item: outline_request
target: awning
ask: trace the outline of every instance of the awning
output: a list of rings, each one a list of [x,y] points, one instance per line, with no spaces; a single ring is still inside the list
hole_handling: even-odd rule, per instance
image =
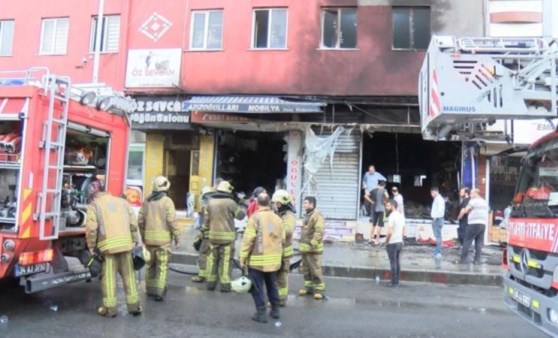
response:
[[[327,104],[324,102],[295,101],[289,101],[278,97],[268,96],[193,96],[190,100],[183,102],[183,110],[189,111],[212,112],[268,114],[266,113],[323,113],[322,107]]]

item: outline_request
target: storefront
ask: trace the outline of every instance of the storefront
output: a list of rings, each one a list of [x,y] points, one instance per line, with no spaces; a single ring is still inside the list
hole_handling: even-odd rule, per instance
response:
[[[214,135],[201,135],[190,122],[190,113],[184,109],[185,98],[161,96],[155,97],[139,96],[135,98],[137,107],[130,115],[133,130],[145,133],[145,144],[142,156],[144,165],[142,169],[143,175],[143,196],[147,196],[151,191],[151,183],[155,177],[162,175],[166,176],[172,184],[168,194],[173,200],[178,211],[188,209],[187,193],[193,193],[190,203],[194,202],[194,208],[199,208],[196,202],[202,186],[212,184],[214,145]],[[130,161],[136,160],[140,154],[135,154],[132,147],[130,155]],[[130,168],[136,179],[138,167]]]

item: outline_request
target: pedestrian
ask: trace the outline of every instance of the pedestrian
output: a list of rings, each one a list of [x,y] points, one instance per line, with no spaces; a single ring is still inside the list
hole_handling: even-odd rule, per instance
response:
[[[440,259],[442,256],[442,228],[444,224],[445,206],[445,202],[442,196],[441,196],[437,187],[431,187],[431,194],[433,201],[431,211],[432,224],[432,228],[436,243],[436,247],[432,254],[435,258]]]
[[[207,277],[207,259],[210,253],[210,246],[208,236],[208,229],[200,228],[200,232],[196,237],[195,242],[199,241],[198,257],[197,261],[198,265],[198,274],[192,277],[191,281],[195,283],[204,283]],[[201,200],[202,208],[200,214],[201,219],[199,223],[203,224],[203,216],[205,212],[208,202],[217,191],[212,187],[203,187],[201,194]]]
[[[364,191],[365,196],[378,186],[378,183],[380,180],[387,181],[385,177],[381,174],[375,170],[375,165],[369,165],[368,171],[364,175],[362,180],[362,184]],[[371,216],[373,210],[371,210],[371,205],[369,201],[365,199],[365,207],[367,214],[366,216]]]
[[[299,296],[309,295],[313,295],[314,299],[320,300],[324,298],[325,286],[322,273],[322,258],[324,246],[323,240],[325,229],[325,220],[320,211],[316,209],[316,197],[306,196],[303,202],[303,207],[305,212],[300,239],[299,249],[302,254],[302,265],[301,269],[303,274],[304,282],[304,288],[299,290]]]
[[[258,210],[250,217],[243,237],[239,256],[240,266],[243,270],[247,267],[249,276],[252,281],[253,285],[250,291],[256,307],[256,313],[252,316],[252,320],[262,323],[267,323],[266,304],[265,294],[267,290],[267,296],[271,306],[270,316],[276,319],[280,318],[279,302],[280,302],[277,286],[276,273],[281,267],[282,261],[283,247],[285,236],[281,218],[270,210],[270,199],[268,193],[261,193],[255,198],[258,205]]]
[[[258,187],[254,189],[253,194],[249,202],[246,212],[247,217],[250,217],[257,209],[257,196],[261,193],[267,193],[266,189],[262,187]]]
[[[140,315],[142,311],[136,285],[135,272],[133,267],[131,251],[134,246],[138,244],[140,240],[135,215],[125,199],[113,196],[104,191],[100,180],[94,178],[89,187],[89,197],[91,201],[87,208],[86,239],[88,250],[92,255],[98,253],[102,255],[101,285],[102,295],[102,305],[97,308],[97,313],[102,316],[113,317],[117,316],[117,305],[116,274],[119,273],[124,287],[128,312],[134,316]]]
[[[171,246],[174,241],[175,247],[180,247],[180,239],[183,229],[176,220],[176,215],[175,206],[172,200],[167,195],[170,183],[166,177],[162,176],[157,176],[153,182],[152,192],[143,203],[138,215],[138,224],[141,235],[148,251],[150,252],[152,259],[146,270],[146,287],[147,295],[157,301],[163,301],[165,297],[167,288],[167,279],[168,265],[171,254]]]
[[[391,282],[385,285],[389,287],[396,287],[399,285],[400,267],[400,255],[403,248],[403,240],[405,232],[405,219],[398,209],[398,202],[394,200],[389,200],[386,204],[386,210],[389,214],[387,224],[385,244],[391,268]]]
[[[377,245],[380,239],[381,231],[384,225],[385,209],[385,202],[388,200],[389,196],[385,188],[386,182],[382,180],[378,182],[378,186],[365,196],[372,206],[372,212],[370,222],[371,222],[371,226],[370,245]]]
[[[272,200],[275,204],[277,215],[281,218],[284,232],[285,232],[285,241],[283,249],[283,258],[280,270],[277,273],[277,282],[279,290],[279,305],[283,307],[286,305],[288,292],[288,278],[290,266],[290,261],[293,254],[293,248],[292,244],[293,238],[293,233],[296,222],[295,214],[296,210],[292,202],[292,196],[285,190],[277,190],[273,195]]]
[[[221,287],[221,292],[230,292],[231,288],[231,283],[232,259],[234,256],[234,244],[236,237],[236,232],[234,219],[242,220],[245,216],[245,212],[235,201],[232,196],[233,186],[227,181],[221,181],[217,187],[217,191],[208,202],[205,213],[202,231],[207,232],[207,236],[210,244],[210,253],[207,260],[206,271],[207,281],[206,288],[211,291],[215,290],[218,276]]]
[[[391,190],[393,197],[393,201],[394,199],[397,203],[397,209],[402,216],[405,217],[404,204],[404,199],[397,186],[393,186],[391,189]]]
[[[481,254],[484,236],[485,231],[488,219],[488,204],[480,195],[479,189],[471,189],[470,200],[466,208],[460,212],[460,217],[467,212],[468,223],[461,254],[460,260],[455,263],[464,264],[468,262],[469,249],[474,239],[475,242],[475,247],[474,264],[480,264]]]
[[[460,197],[460,202],[459,209],[460,211],[458,217],[459,225],[457,230],[458,240],[461,247],[463,246],[466,230],[468,223],[468,218],[466,209],[469,203],[470,199],[470,190],[466,187],[461,188],[459,193]]]

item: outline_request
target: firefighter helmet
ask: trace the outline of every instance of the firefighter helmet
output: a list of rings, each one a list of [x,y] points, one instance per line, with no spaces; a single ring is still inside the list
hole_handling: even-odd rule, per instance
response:
[[[232,192],[234,188],[228,181],[221,181],[218,185],[217,190],[219,191],[228,193],[232,193]]]
[[[166,177],[163,176],[159,176],[154,179],[152,189],[153,192],[168,191],[168,190],[170,187],[170,183]]]
[[[278,202],[284,205],[288,204],[288,203],[292,202],[292,196],[285,190],[278,190],[276,191],[275,191],[272,197],[272,202]]]
[[[231,287],[235,292],[240,293],[245,293],[249,292],[252,286],[252,281],[246,276],[244,275],[233,281],[231,283]]]
[[[139,270],[147,264],[149,264],[149,263],[151,259],[151,255],[149,251],[143,246],[135,246],[132,250],[132,255],[133,265],[135,270]]]
[[[201,194],[202,196],[208,193],[216,191],[215,190],[215,189],[209,186],[204,186],[201,190]]]

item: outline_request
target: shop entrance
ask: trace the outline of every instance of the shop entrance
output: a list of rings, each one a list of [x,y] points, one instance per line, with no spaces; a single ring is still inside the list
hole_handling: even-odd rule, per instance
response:
[[[265,187],[270,194],[278,187],[285,188],[285,180],[287,168],[286,161],[286,144],[283,133],[270,133],[239,131],[235,132],[229,131],[221,131],[218,138],[216,177],[231,181],[236,191],[243,191],[248,197],[257,186]]]
[[[387,188],[397,185],[405,200],[405,213],[408,218],[430,218],[429,212],[432,201],[429,189],[433,186],[437,186],[443,196],[450,198],[447,207],[447,216],[455,217],[458,200],[459,183],[458,179],[461,166],[461,144],[457,142],[433,142],[423,140],[421,134],[409,134],[376,132],[372,134],[364,133],[363,138],[362,174],[368,170],[369,165],[374,165],[377,171],[388,179]]]
[[[190,151],[186,150],[168,150],[166,153],[166,175],[171,184],[171,188],[168,193],[168,196],[173,200],[176,209],[186,209],[186,196],[189,188],[190,172]]]

